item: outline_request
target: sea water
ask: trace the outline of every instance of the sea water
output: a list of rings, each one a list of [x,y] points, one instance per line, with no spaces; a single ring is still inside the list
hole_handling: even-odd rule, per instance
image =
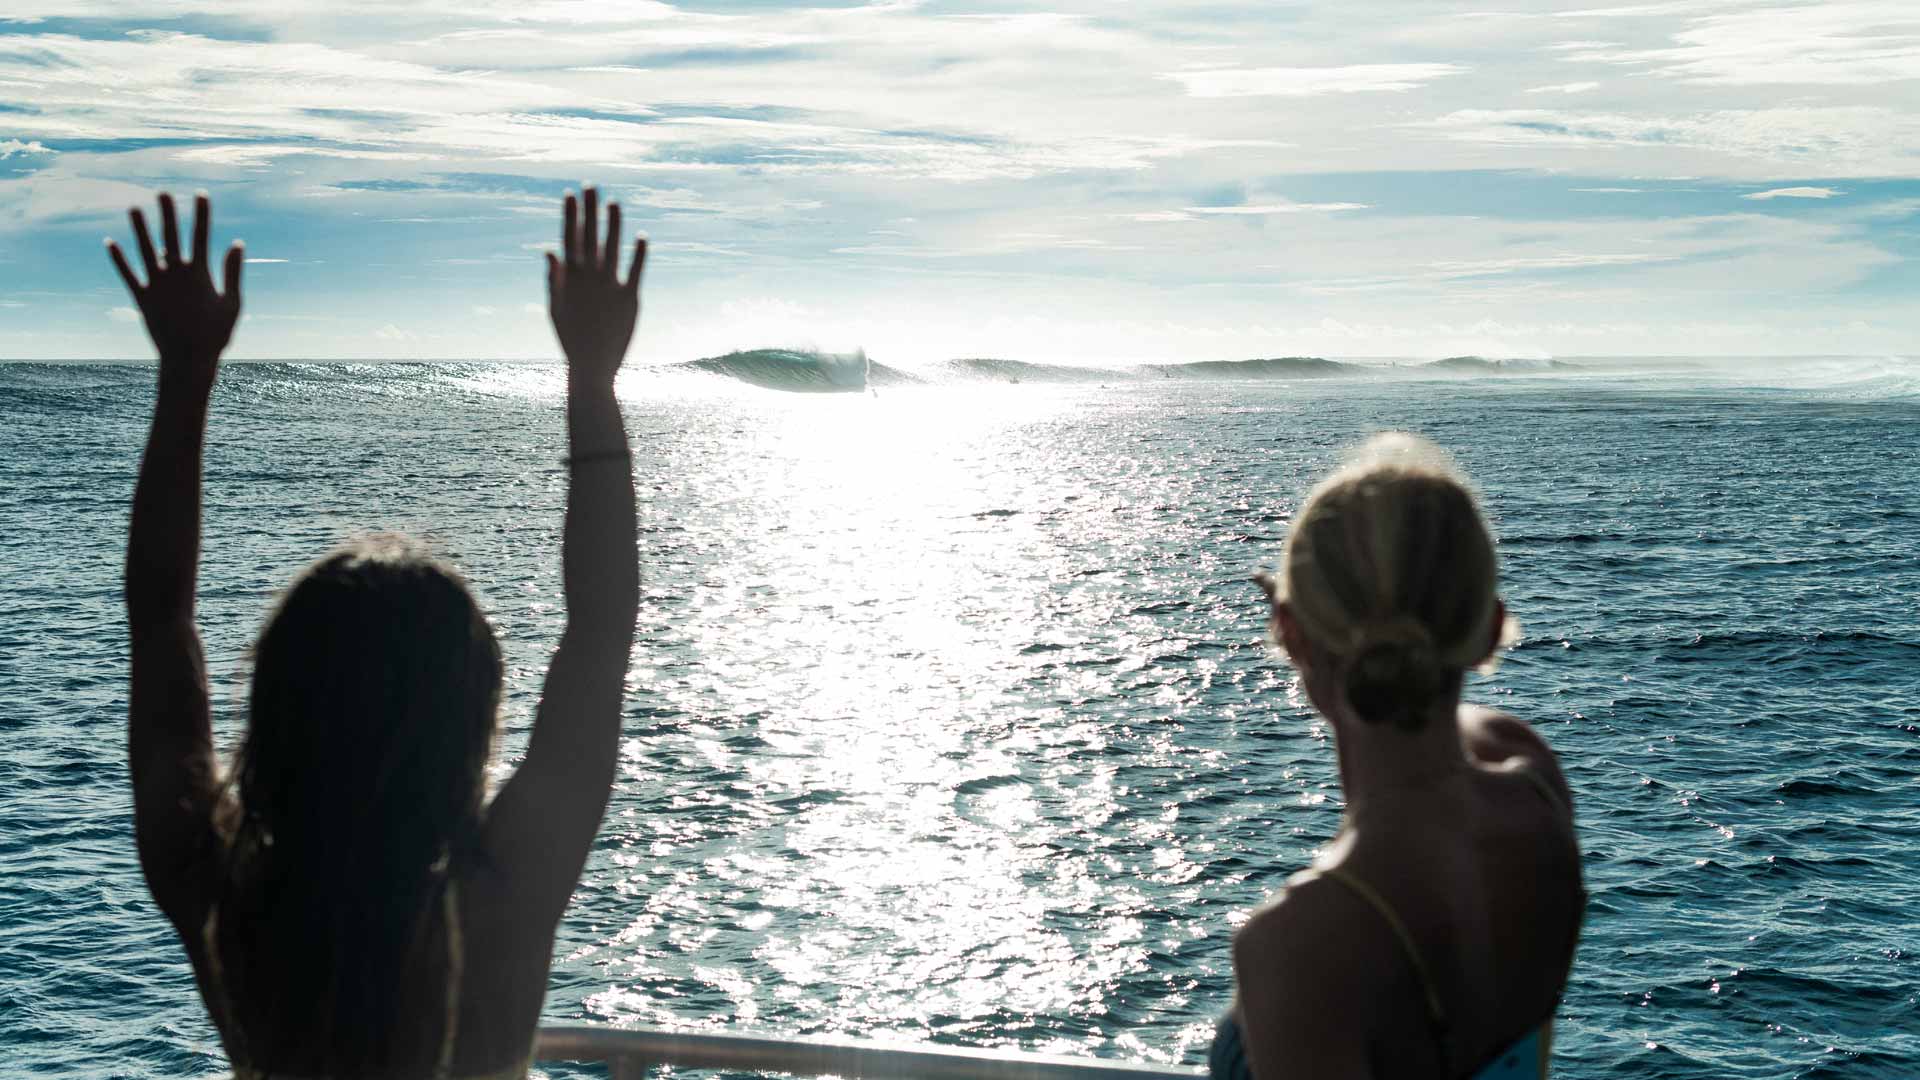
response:
[[[1231,991],[1229,935],[1334,833],[1342,810],[1329,737],[1270,648],[1252,572],[1272,565],[1302,493],[1356,441],[1382,428],[1419,430],[1453,451],[1484,492],[1523,641],[1469,696],[1526,717],[1558,750],[1575,794],[1591,907],[1556,1031],[1557,1075],[1569,1077],[1920,1077],[1920,379],[1901,361],[1767,362],[1742,367],[1383,373],[1336,378],[1145,377],[1115,382],[934,378],[869,395],[801,396],[639,370],[621,383],[636,457],[646,586],[612,806],[557,941],[545,1021],[878,1038],[1196,1064]],[[129,497],[152,398],[150,366],[0,364],[0,1071],[10,1076],[193,1076],[224,1067],[177,940],[148,898],[135,860],[124,754],[127,663],[119,593]],[[277,588],[328,546],[359,531],[401,529],[421,534],[470,574],[503,638],[508,675],[502,776],[518,757],[561,620],[562,379],[552,367],[456,365],[229,365],[214,398],[200,609],[223,747],[242,719],[246,648]]]

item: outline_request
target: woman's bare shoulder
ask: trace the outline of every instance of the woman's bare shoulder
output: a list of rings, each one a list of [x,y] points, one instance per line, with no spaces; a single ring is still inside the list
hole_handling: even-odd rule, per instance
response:
[[[1572,809],[1572,795],[1556,756],[1547,742],[1526,722],[1508,713],[1479,706],[1463,704],[1457,715],[1463,750],[1470,761],[1483,768],[1498,772],[1528,771],[1556,798],[1561,806]]]
[[[1291,876],[1285,888],[1256,910],[1235,935],[1235,956],[1285,957],[1296,962],[1322,956],[1350,960],[1354,939],[1366,937],[1356,932],[1356,907],[1353,896],[1338,884],[1323,877],[1318,870],[1309,869]]]

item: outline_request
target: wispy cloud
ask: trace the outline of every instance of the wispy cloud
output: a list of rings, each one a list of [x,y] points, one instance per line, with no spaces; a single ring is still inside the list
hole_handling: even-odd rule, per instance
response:
[[[1779,188],[1746,194],[1740,197],[1749,200],[1770,200],[1779,198],[1812,199],[1825,200],[1845,193],[1837,189],[1825,187],[1802,186]]]
[[[1449,63],[1405,63],[1401,64],[1369,64],[1332,67],[1276,67],[1245,69],[1232,68],[1167,72],[1161,77],[1181,83],[1191,97],[1206,98],[1270,96],[1299,97],[1315,95],[1410,91],[1431,81],[1467,72],[1467,67]]]
[[[1254,205],[1193,207],[1184,208],[1187,213],[1202,215],[1264,215],[1316,212],[1326,212],[1367,209],[1367,204],[1344,202],[1318,203],[1298,203],[1286,202]]]
[[[1702,15],[1672,35],[1672,47],[1630,50],[1614,43],[1592,42],[1564,43],[1569,59],[1637,67],[1669,78],[1712,85],[1764,85],[1777,84],[1855,86],[1920,80],[1920,8],[1905,0],[1841,0],[1796,6],[1738,5],[1746,9]]]
[[[1461,261],[1439,261],[1427,264],[1436,274],[1447,277],[1472,277],[1518,273],[1543,270],[1565,270],[1598,267],[1615,267],[1669,261],[1679,258],[1678,254],[1640,253],[1564,253],[1545,256]]]
[[[1919,10],[1904,0],[1598,0],[1462,18],[1423,0],[1214,6],[1205,20],[1184,0],[1124,4],[894,0],[678,5],[640,0],[37,0],[0,35],[0,296],[46,289],[52,299],[2,313],[5,342],[69,304],[74,355],[105,355],[138,338],[100,314],[110,275],[95,257],[47,269],[38,249],[111,228],[155,187],[213,189],[228,227],[291,264],[265,271],[242,345],[255,355],[547,354],[532,251],[552,246],[557,191],[592,178],[656,239],[658,279],[674,300],[642,335],[667,356],[738,341],[720,307],[732,296],[762,296],[788,314],[754,323],[880,347],[983,350],[1046,339],[1076,349],[1232,350],[1425,340],[1419,327],[1454,326],[1452,341],[1503,337],[1524,305],[1528,334],[1599,325],[1582,306],[1631,307],[1648,343],[1708,307],[1724,325],[1783,326],[1848,303],[1920,340],[1920,315],[1893,315],[1856,283],[1909,252],[1910,208],[1920,197]],[[1784,214],[1775,200],[1813,183],[1833,192],[1820,214]]]
[[[1780,169],[1802,175],[1814,170],[1885,176],[1909,175],[1920,166],[1920,113],[1877,106],[1803,106],[1673,115],[1660,115],[1542,110],[1460,110],[1438,118],[1408,125],[1449,139],[1517,147],[1646,147],[1670,153],[1677,149],[1767,161]]]
[[[1205,217],[1262,216],[1309,213],[1325,213],[1369,209],[1368,204],[1349,202],[1304,203],[1300,202],[1281,201],[1256,204],[1213,206],[1190,206],[1175,210],[1141,212],[1125,215],[1131,220],[1143,222],[1161,222],[1190,221]]]

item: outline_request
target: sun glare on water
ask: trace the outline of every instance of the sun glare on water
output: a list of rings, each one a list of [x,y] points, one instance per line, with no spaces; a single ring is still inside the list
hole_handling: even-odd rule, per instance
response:
[[[697,963],[699,983],[725,988],[740,1017],[754,1016],[756,983],[771,975],[827,1029],[884,1021],[904,1031],[998,1013],[1061,1014],[1100,1001],[1099,985],[1130,961],[1127,948],[1087,950],[1049,915],[1095,893],[1093,884],[1048,863],[1062,805],[1043,815],[1038,799],[1066,803],[1081,822],[1098,822],[1112,813],[1111,773],[1056,761],[1044,786],[1023,768],[1074,725],[1008,707],[1024,668],[1008,661],[1048,637],[1049,586],[1070,575],[1058,537],[1035,523],[1082,495],[1055,477],[1037,429],[1076,407],[1071,391],[1014,395],[952,388],[791,399],[741,394],[716,411],[712,396],[662,407],[664,422],[710,425],[698,462],[649,462],[642,421],[640,464],[672,488],[697,483],[710,514],[697,521],[648,523],[675,537],[653,577],[676,581],[655,653],[728,661],[660,662],[641,681],[692,722],[627,741],[623,800],[662,783],[662,755],[730,778],[725,790],[685,791],[676,798],[742,816],[721,840],[700,829],[705,876],[649,877],[648,864],[682,849],[670,831],[632,817],[614,819],[640,856],[621,869],[647,910],[608,941],[604,953],[618,984],[586,1002],[608,1018],[671,1023],[645,990]],[[1116,944],[1139,933],[1124,916],[1108,922]],[[665,943],[656,953],[631,947],[636,936]],[[714,911],[716,892],[744,912]]]

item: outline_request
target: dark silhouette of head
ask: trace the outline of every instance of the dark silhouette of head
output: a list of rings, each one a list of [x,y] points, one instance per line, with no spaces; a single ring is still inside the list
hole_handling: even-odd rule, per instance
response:
[[[321,559],[294,580],[267,621],[255,648],[248,723],[231,778],[238,792],[221,926],[230,989],[253,1064],[273,1070],[295,1065],[345,1074],[391,1058],[396,1038],[411,1041],[418,1035],[391,1031],[409,964],[417,969],[422,929],[432,925],[449,867],[471,850],[480,816],[502,685],[502,660],[494,634],[460,575],[403,536],[375,536],[352,542]]]

